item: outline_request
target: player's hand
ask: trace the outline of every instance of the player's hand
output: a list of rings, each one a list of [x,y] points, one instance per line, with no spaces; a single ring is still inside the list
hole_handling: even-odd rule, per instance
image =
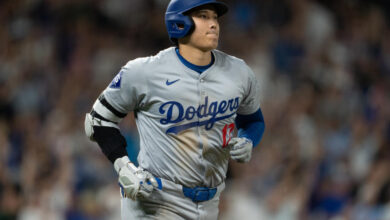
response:
[[[158,187],[157,181],[155,179],[149,172],[137,167],[129,161],[128,156],[121,158],[117,159],[114,164],[115,168],[119,174],[118,181],[123,191],[124,197],[130,198],[134,200],[137,198],[142,197],[146,198],[149,197],[155,187]]]
[[[252,153],[253,145],[252,141],[246,138],[242,138],[237,137],[233,138],[229,141],[230,153],[232,159],[238,162],[243,163],[249,162]]]

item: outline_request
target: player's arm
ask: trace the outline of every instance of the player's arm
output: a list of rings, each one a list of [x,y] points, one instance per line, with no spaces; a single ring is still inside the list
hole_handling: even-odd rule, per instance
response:
[[[133,76],[138,72],[128,68],[123,68],[114,79],[110,85],[95,102],[90,113],[86,113],[85,124],[85,131],[87,136],[93,141],[97,142],[104,155],[114,164],[114,167],[119,176],[118,181],[122,189],[123,195],[132,199],[135,199],[139,196],[147,197],[157,185],[155,178],[147,171],[137,167],[130,161],[127,155],[125,139],[121,133],[118,124],[129,112],[137,108],[136,104],[138,100],[137,93],[143,93],[142,88],[137,87],[140,83],[129,79],[140,79]]]
[[[113,163],[117,159],[127,155],[125,138],[124,138],[119,129],[118,124],[127,114],[117,111],[113,106],[109,104],[103,93],[95,102],[93,106],[92,111],[86,115],[85,122],[85,127],[86,135],[93,141],[97,142],[100,148],[106,157]]]
[[[229,144],[232,147],[230,152],[231,158],[239,162],[248,162],[251,157],[253,147],[257,146],[259,144],[262,137],[265,129],[265,125],[263,115],[260,108],[260,103],[258,97],[259,92],[256,79],[254,74],[252,70],[248,66],[248,78],[246,86],[244,86],[246,92],[242,102],[237,112],[237,116],[235,120],[235,123],[238,130],[238,137],[232,138]]]
[[[233,137],[229,143],[231,147],[230,155],[231,153],[231,158],[239,162],[247,162],[251,159],[252,149],[259,144],[263,135],[265,129],[265,125],[263,116],[260,107],[255,113],[247,115],[243,115],[237,114],[235,121],[236,126],[238,130],[238,136],[234,138]]]
[[[238,137],[242,138],[246,138],[252,141],[253,145],[253,147],[256,147],[260,142],[262,138],[265,128],[265,124],[263,115],[261,109],[259,108],[255,113],[248,115],[243,115],[237,114],[235,121],[236,126],[238,130]]]
[[[118,124],[127,114],[119,111],[109,104],[103,93],[96,101],[91,112],[86,114],[85,123],[85,127],[86,135],[93,141],[97,142],[102,151],[105,155],[114,165],[114,167],[119,176],[118,181],[122,189],[123,195],[132,199],[135,199],[140,196],[146,197],[150,195],[154,187],[158,186],[157,182],[150,173],[135,166],[129,159],[127,155],[125,138],[124,138],[119,129]]]

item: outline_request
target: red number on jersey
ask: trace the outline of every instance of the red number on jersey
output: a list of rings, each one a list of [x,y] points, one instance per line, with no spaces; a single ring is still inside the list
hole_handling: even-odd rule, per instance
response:
[[[226,124],[222,130],[222,134],[223,142],[222,148],[225,148],[228,144],[230,141],[231,140],[235,125],[236,124],[232,123],[230,124]]]

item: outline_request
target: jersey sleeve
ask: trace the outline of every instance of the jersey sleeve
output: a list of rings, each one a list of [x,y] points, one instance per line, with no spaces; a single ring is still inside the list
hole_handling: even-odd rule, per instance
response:
[[[260,107],[259,92],[258,83],[256,78],[252,70],[247,66],[247,78],[245,82],[244,80],[244,96],[242,101],[237,111],[237,114],[246,115],[252,114],[256,112]]]
[[[136,63],[130,62],[122,68],[109,85],[103,92],[103,94],[109,104],[116,110],[121,113],[126,114],[131,111],[137,110],[142,99],[145,96],[147,88],[145,77],[141,70]]]

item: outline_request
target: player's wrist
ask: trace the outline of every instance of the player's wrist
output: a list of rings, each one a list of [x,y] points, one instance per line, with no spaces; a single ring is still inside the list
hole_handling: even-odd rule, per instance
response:
[[[253,141],[250,139],[246,137],[242,137],[245,141],[245,143],[251,145],[249,146],[253,147]]]
[[[243,136],[241,137],[237,137],[243,144],[253,146],[253,142],[250,138]]]

